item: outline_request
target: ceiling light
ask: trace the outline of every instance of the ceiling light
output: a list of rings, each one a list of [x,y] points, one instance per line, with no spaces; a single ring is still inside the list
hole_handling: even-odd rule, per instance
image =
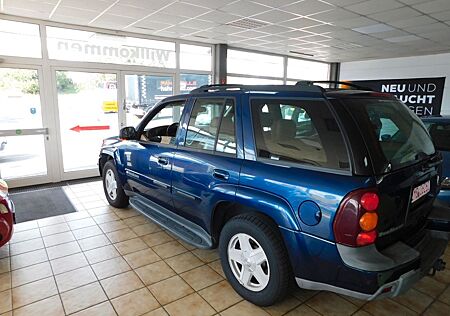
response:
[[[412,41],[420,40],[421,38],[415,35],[405,35],[407,36],[402,36],[389,38],[383,39],[386,41],[394,43],[400,43]]]
[[[384,32],[394,30],[394,28],[385,24],[379,23],[381,24],[377,24],[351,29],[354,31],[365,34],[370,34]]]

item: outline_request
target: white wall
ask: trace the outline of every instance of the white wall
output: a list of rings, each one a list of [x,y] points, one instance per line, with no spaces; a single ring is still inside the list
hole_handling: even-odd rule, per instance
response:
[[[350,62],[341,63],[340,80],[361,80],[384,79],[403,79],[412,78],[435,77],[446,77],[443,101],[442,103],[441,114],[450,114],[450,54],[433,55],[375,60]]]

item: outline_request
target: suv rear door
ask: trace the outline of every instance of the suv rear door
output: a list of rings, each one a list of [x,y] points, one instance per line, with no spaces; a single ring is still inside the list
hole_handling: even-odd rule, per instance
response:
[[[237,145],[239,136],[239,115],[238,111],[239,107],[234,98],[213,96],[196,98],[190,104],[190,114],[183,118],[183,135],[174,154],[172,172],[173,199],[176,212],[199,225],[209,232],[211,211],[217,202],[224,200],[231,201],[234,197],[239,179],[239,174],[242,160],[237,157]]]

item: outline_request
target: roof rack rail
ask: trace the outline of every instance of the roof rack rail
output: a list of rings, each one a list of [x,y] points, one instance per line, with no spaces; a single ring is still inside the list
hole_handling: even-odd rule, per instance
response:
[[[330,88],[333,89],[338,89],[338,86],[341,85],[347,86],[354,89],[354,90],[358,90],[373,91],[373,89],[368,87],[363,86],[349,82],[341,81],[313,81],[301,80],[296,83],[296,85],[305,85],[324,84],[330,84]],[[332,88],[331,85],[335,85]]]
[[[207,92],[227,91],[234,90],[240,90],[244,87],[243,86],[242,84],[209,84],[211,85],[206,85],[200,86],[200,87],[190,91],[191,94]]]

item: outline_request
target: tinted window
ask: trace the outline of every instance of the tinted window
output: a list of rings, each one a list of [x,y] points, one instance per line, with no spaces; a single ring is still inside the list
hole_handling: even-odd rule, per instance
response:
[[[185,143],[186,147],[211,151],[230,153],[236,154],[235,134],[234,127],[234,106],[231,100],[219,99],[197,99],[194,105],[189,122]]]
[[[252,105],[253,120],[258,157],[281,161],[287,161],[328,168],[349,170],[349,162],[344,142],[337,123],[325,103],[321,101],[299,101],[288,99],[276,99],[271,100],[263,99],[253,99]]]
[[[428,128],[430,135],[432,138],[437,149],[443,151],[450,151],[450,124],[440,123],[425,123],[425,124]]]
[[[435,152],[433,144],[423,124],[418,117],[411,112],[406,106],[394,99],[357,98],[343,100],[349,107],[350,111],[361,130],[371,152],[372,157],[378,173],[383,173],[412,164]]]

